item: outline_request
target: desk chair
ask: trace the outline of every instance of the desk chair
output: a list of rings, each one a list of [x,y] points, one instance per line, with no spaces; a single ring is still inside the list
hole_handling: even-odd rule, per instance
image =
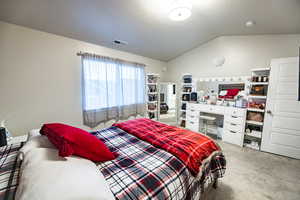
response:
[[[208,122],[214,122],[216,119],[216,117],[202,115],[201,114],[199,118],[202,120],[203,120],[204,128],[204,132],[206,136],[207,134],[208,126]]]

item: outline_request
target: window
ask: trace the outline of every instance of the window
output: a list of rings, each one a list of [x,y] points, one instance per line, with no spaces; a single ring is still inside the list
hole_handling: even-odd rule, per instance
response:
[[[124,118],[133,115],[141,114],[143,110],[142,107],[145,107],[145,77],[144,66],[137,64],[99,56],[86,56],[88,55],[82,57],[83,76],[83,108],[84,112],[89,114],[93,111],[99,111],[101,116],[99,121],[104,121],[115,118]],[[91,118],[91,114],[88,118]]]

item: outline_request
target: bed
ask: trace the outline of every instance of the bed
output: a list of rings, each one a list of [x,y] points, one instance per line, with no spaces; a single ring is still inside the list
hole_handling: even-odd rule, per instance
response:
[[[116,126],[91,133],[104,142],[111,151],[120,154],[116,159],[101,163],[95,163],[100,172],[104,177],[109,188],[114,197],[121,200],[134,199],[173,199],[177,200],[186,199],[204,199],[206,194],[213,186],[216,188],[217,180],[225,174],[226,161],[222,152],[212,154],[203,161],[200,171],[196,176],[181,159],[149,142],[143,140],[133,134],[131,134]],[[1,148],[1,172],[7,174],[5,179],[2,175],[0,199],[15,199],[15,195],[18,184],[21,162],[17,158],[18,149],[22,147],[22,144],[15,144]]]

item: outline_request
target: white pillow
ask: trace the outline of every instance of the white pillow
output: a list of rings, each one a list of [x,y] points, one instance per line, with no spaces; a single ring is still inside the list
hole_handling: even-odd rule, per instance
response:
[[[37,136],[41,136],[40,131],[40,129],[33,129],[29,131],[28,135],[27,139],[28,138],[27,140],[31,140],[30,139]]]
[[[21,168],[21,173],[19,185],[16,194],[16,200],[54,200],[58,199],[61,200],[114,200],[115,198],[108,186],[104,177],[94,163],[86,159],[73,156],[65,158],[58,156],[58,151],[54,149],[39,148],[35,148],[26,153]]]
[[[48,140],[47,136],[42,135],[38,135],[38,136],[31,137],[24,145],[19,151],[18,158],[18,159],[23,160],[27,152],[34,148],[51,148],[55,149],[56,147]]]
[[[222,96],[223,96],[227,95],[228,91],[227,90],[224,90],[220,91],[219,95]]]

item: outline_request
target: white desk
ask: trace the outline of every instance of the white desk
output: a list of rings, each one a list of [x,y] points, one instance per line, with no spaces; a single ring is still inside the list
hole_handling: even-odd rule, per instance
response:
[[[243,142],[245,129],[246,115],[246,109],[242,108],[230,107],[214,105],[203,104],[193,103],[187,103],[186,114],[186,128],[199,133],[200,126],[200,122],[199,117],[202,112],[206,113],[210,113],[224,116],[224,126],[222,138],[223,141],[241,146],[243,146]]]

